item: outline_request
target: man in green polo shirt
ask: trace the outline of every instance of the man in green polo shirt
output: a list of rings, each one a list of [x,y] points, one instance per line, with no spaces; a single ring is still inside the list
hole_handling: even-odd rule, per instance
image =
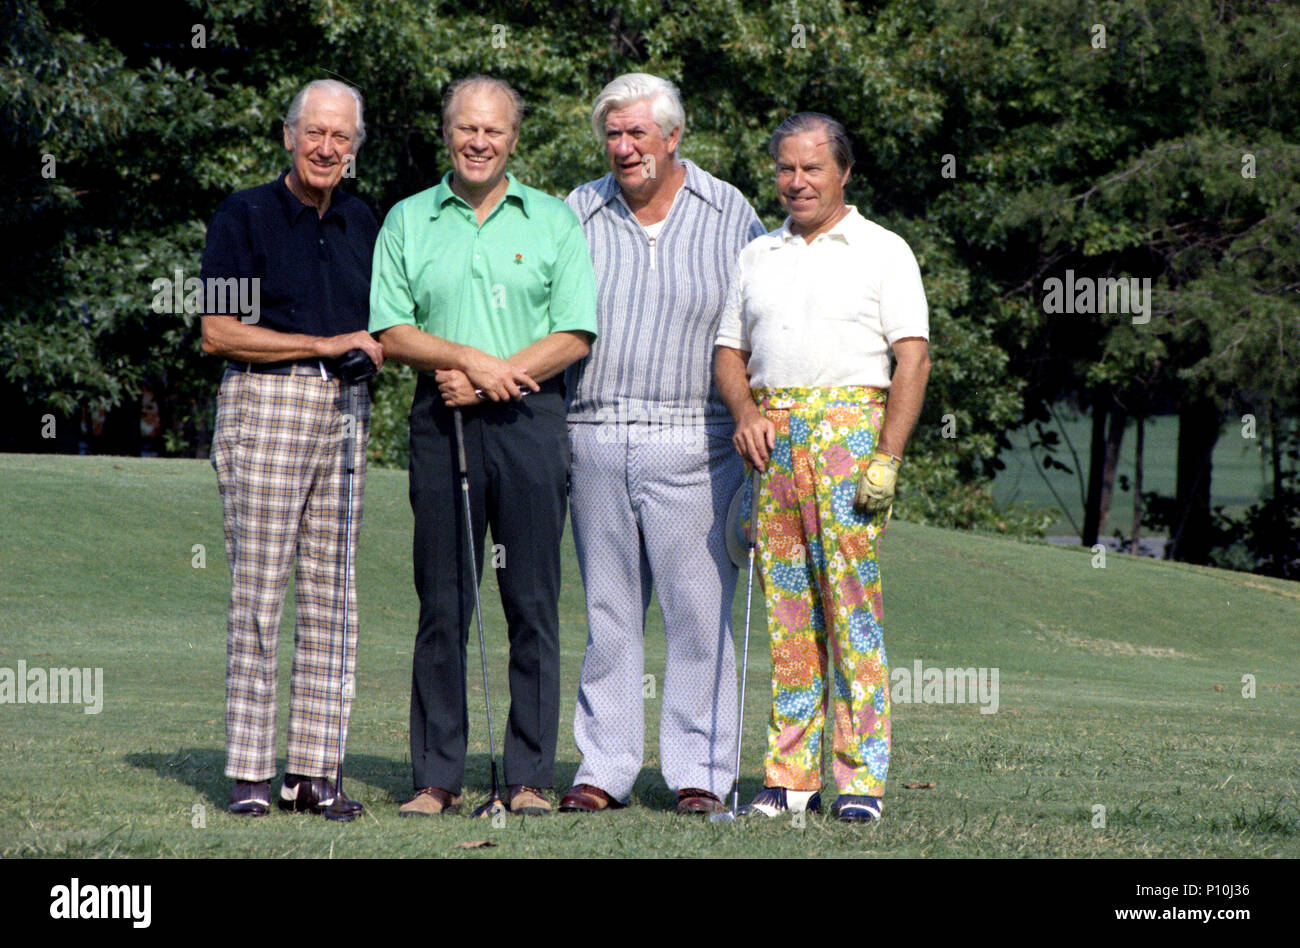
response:
[[[517,142],[523,106],[516,91],[500,80],[477,76],[453,83],[443,101],[443,131],[453,168],[438,185],[399,202],[388,214],[375,247],[369,329],[383,344],[385,358],[410,365],[421,372],[411,412],[410,496],[415,524],[413,559],[420,611],[414,651],[411,704],[411,755],[416,796],[401,807],[402,816],[432,816],[459,808],[467,744],[466,650],[473,607],[452,412],[462,409],[477,561],[474,582],[482,574],[485,526],[492,525],[492,554],[509,629],[511,705],[505,735],[504,772],[510,810],[538,815],[551,809],[543,790],[552,787],[559,709],[558,597],[560,586],[559,546],[564,522],[569,457],[562,372],[587,353],[595,334],[595,283],[588,248],[577,217],[561,200],[520,184],[505,168]]]

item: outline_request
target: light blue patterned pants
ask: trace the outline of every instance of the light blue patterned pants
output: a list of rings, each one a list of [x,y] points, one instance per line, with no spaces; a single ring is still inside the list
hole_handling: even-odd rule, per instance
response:
[[[670,789],[701,788],[722,797],[731,787],[735,758],[737,687],[730,618],[737,573],[727,554],[723,528],[729,504],[743,477],[742,463],[726,433],[706,434],[703,428],[638,425],[571,423],[571,519],[586,594],[589,631],[574,721],[575,740],[583,759],[573,783],[589,783],[626,802],[643,763],[645,705],[653,702],[644,683],[644,624],[653,586],[666,624],[666,668],[653,693],[661,697],[660,754],[663,775]]]

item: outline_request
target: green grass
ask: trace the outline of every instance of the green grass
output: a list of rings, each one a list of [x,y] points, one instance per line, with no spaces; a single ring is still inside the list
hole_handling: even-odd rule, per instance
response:
[[[647,702],[647,756],[629,810],[590,817],[511,818],[500,829],[464,818],[400,820],[396,805],[410,795],[407,731],[410,651],[417,609],[410,577],[410,516],[403,472],[371,471],[358,565],[362,621],[358,696],[349,746],[347,788],[368,807],[364,819],[348,826],[278,812],[255,822],[228,816],[223,768],[224,634],[228,582],[214,474],[206,462],[0,455],[6,514],[0,522],[0,666],[103,666],[106,700],[99,716],[70,705],[0,705],[0,856],[567,856],[1300,856],[1300,769],[1295,754],[1300,723],[1300,584],[1111,554],[1103,570],[1083,551],[892,523],[882,549],[888,653],[893,666],[999,668],[1000,709],[986,716],[973,705],[897,704],[885,819],[879,826],[845,826],[821,817],[729,826],[676,818],[656,767],[664,639],[656,613],[647,636],[647,668],[661,684]],[[582,590],[567,539],[562,603],[563,694],[557,776],[563,790],[577,768],[571,721],[585,634]],[[751,657],[741,798],[760,787],[770,665],[760,607]],[[484,588],[495,718],[504,721],[507,703],[505,633],[494,582]],[[470,676],[471,741],[467,791],[472,804],[484,799],[489,779],[478,671]],[[281,708],[287,704],[292,619],[291,595],[284,624]],[[1256,675],[1257,698],[1243,698],[1241,678]],[[206,569],[192,568],[193,545],[206,546]],[[484,838],[495,847],[466,850],[456,844]],[[1094,806],[1105,806],[1106,827],[1093,828]],[[736,613],[743,616],[743,576]]]
[[[1228,515],[1238,517],[1259,498],[1260,490],[1267,484],[1267,444],[1260,438],[1244,438],[1239,420],[1228,419],[1214,450],[1211,486],[1213,507],[1222,505]],[[1040,474],[1028,450],[1029,430],[1019,429],[1008,434],[1013,448],[1002,455],[1006,468],[997,474],[993,495],[998,504],[1016,502],[1055,513],[1056,519],[1048,529],[1048,535],[1078,535]],[[1075,471],[1068,474],[1055,469],[1044,472],[1080,529],[1084,520],[1079,477],[1087,485],[1091,419],[1071,412],[1063,406],[1057,406],[1064,428],[1083,466],[1080,472],[1063,438],[1054,457]],[[1143,491],[1175,495],[1178,423],[1177,416],[1159,416],[1147,419],[1145,427]],[[1118,530],[1125,536],[1131,536],[1133,509],[1132,477],[1136,440],[1136,425],[1130,420],[1122,442],[1109,521],[1103,534],[1110,537]],[[1162,532],[1143,527],[1143,535],[1152,536]],[[1120,476],[1129,478],[1129,490],[1121,487]],[[1043,427],[1059,432],[1054,423]],[[1044,452],[1037,451],[1040,463]]]

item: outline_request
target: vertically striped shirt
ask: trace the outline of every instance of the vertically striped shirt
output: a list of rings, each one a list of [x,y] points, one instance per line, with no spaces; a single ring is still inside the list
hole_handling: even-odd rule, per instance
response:
[[[713,382],[714,340],[732,282],[736,279],[740,249],[766,232],[753,209],[737,189],[684,160],[685,180],[657,237],[650,237],[625,203],[612,174],[576,188],[566,199],[577,215],[589,244],[597,283],[597,338],[589,355],[566,370],[570,421],[584,423],[630,423],[640,421],[667,424],[730,426],[732,419]]]

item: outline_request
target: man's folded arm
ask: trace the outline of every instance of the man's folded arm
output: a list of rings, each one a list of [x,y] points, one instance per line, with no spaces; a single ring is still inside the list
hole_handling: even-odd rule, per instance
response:
[[[534,380],[539,382],[560,374],[571,364],[583,358],[589,353],[594,334],[579,330],[563,330],[552,333],[512,355],[508,361],[525,372]]]
[[[462,368],[463,355],[460,350],[472,348],[453,343],[422,330],[411,324],[396,324],[377,333],[386,357],[400,363],[406,364],[418,370],[431,373],[439,369]]]
[[[383,349],[369,333],[362,331],[325,337],[299,333],[287,333],[249,324],[234,315],[204,315],[201,319],[202,349],[206,354],[222,357],[235,362],[265,363],[295,360],[338,358],[354,348],[362,348],[379,367],[383,361]]]

